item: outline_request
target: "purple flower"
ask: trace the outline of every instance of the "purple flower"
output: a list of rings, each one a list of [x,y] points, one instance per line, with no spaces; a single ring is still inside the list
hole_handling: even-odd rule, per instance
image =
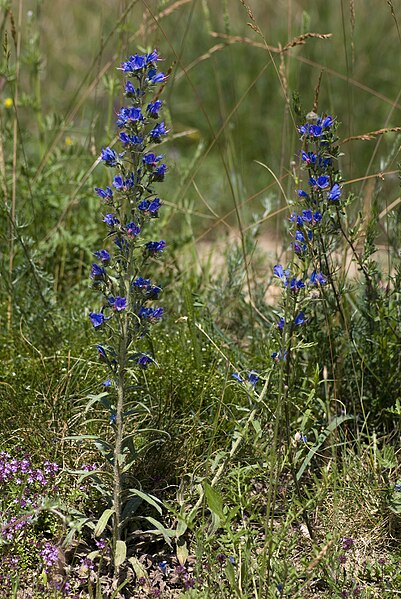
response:
[[[108,379],[106,380],[101,384],[105,387],[110,387],[112,386],[112,382],[111,379]]]
[[[336,201],[340,198],[341,194],[341,188],[338,183],[334,184],[330,191],[327,195],[327,199],[331,201]]]
[[[354,541],[352,538],[348,537],[343,537],[341,540],[342,547],[344,551],[349,551],[354,545]]]
[[[44,549],[40,553],[42,559],[45,565],[45,571],[48,572],[50,568],[58,563],[59,557],[59,552],[58,547],[50,543],[46,543]]]
[[[285,323],[285,318],[283,317],[281,317],[278,322],[277,326],[279,330],[283,330]]]
[[[127,301],[125,297],[123,297],[117,296],[112,303],[113,309],[119,312],[120,312],[126,309],[127,305]]]
[[[233,372],[232,377],[235,379],[242,384],[243,380],[238,373],[234,373]]]

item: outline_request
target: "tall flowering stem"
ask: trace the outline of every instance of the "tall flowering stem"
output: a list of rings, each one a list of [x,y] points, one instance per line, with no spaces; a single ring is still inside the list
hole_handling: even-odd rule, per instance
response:
[[[155,152],[154,148],[164,139],[168,132],[159,115],[163,104],[158,95],[167,78],[157,67],[160,59],[156,50],[148,54],[131,56],[119,67],[124,75],[124,93],[126,103],[117,114],[117,127],[119,131],[119,151],[109,147],[103,149],[101,155],[104,165],[114,171],[111,186],[94,190],[103,202],[102,219],[107,231],[107,247],[94,252],[96,259],[91,268],[92,287],[102,295],[102,307],[96,312],[90,312],[89,317],[97,335],[105,339],[97,345],[99,357],[108,370],[108,378],[103,384],[107,387],[114,387],[116,401],[108,403],[110,424],[114,432],[114,443],[112,460],[113,474],[113,532],[115,548],[122,539],[122,512],[124,496],[124,477],[134,458],[132,439],[133,433],[127,429],[127,414],[128,382],[139,379],[140,371],[154,364],[154,357],[139,350],[151,326],[158,322],[163,314],[163,308],[154,305],[162,289],[148,278],[148,265],[162,253],[166,245],[164,240],[144,240],[144,234],[158,216],[162,203],[154,190],[155,184],[163,182],[167,171],[162,155]]]
[[[302,145],[300,156],[301,170],[305,175],[303,189],[298,189],[293,202],[289,228],[291,239],[292,259],[289,267],[278,264],[274,267],[274,274],[283,286],[282,314],[276,324],[277,350],[272,355],[273,359],[281,365],[280,388],[281,404],[284,412],[286,442],[290,466],[297,494],[302,500],[299,480],[295,468],[290,426],[292,406],[296,405],[296,401],[291,401],[291,392],[300,386],[296,378],[296,365],[298,350],[307,348],[302,331],[313,319],[316,312],[311,309],[324,302],[325,310],[328,296],[325,287],[331,287],[335,300],[336,310],[342,315],[339,295],[333,280],[332,266],[329,261],[335,245],[340,226],[340,204],[342,196],[341,177],[336,164],[339,153],[336,134],[337,122],[329,115],[319,116],[311,112],[307,118],[307,122],[298,128]],[[306,512],[304,512],[304,520],[312,537],[313,532]]]

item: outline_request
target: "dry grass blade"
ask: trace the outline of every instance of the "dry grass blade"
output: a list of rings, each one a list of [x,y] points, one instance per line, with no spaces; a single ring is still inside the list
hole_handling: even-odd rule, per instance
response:
[[[332,37],[332,33],[324,34],[308,32],[299,36],[298,36],[289,42],[283,47],[283,51],[286,51],[291,48],[300,45],[304,45],[307,39],[313,38],[322,39],[328,39]]]
[[[256,42],[245,36],[235,36],[213,31],[209,33],[212,37],[224,39],[229,43],[245,43],[252,46],[269,50],[270,52],[280,54],[287,51],[296,46],[306,44],[306,39],[311,38],[327,39],[333,36],[332,34],[306,33],[293,39],[283,47],[274,47],[261,42]]]
[[[357,140],[368,141],[374,139],[378,136],[386,133],[393,132],[401,132],[401,127],[388,127],[356,136],[352,136],[345,139],[340,142],[341,146],[342,145],[351,141]]]

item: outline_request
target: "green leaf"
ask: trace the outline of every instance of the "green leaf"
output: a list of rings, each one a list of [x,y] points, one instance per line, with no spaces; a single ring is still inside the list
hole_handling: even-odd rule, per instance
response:
[[[296,475],[296,479],[299,481],[302,475],[314,456],[319,450],[325,441],[328,436],[341,424],[345,421],[355,418],[351,415],[345,415],[343,416],[336,417],[332,419],[332,420],[324,431],[319,435],[316,443],[310,450],[304,460]]]
[[[114,508],[107,508],[109,509],[104,510],[103,514],[102,514],[97,523],[94,531],[94,535],[97,536],[101,535],[105,528],[111,516],[114,512]]]
[[[144,518],[150,522],[150,523],[154,525],[156,530],[149,530],[145,532],[151,533],[155,533],[159,532],[163,537],[165,541],[169,546],[171,549],[172,547],[171,541],[170,539],[175,537],[176,534],[174,530],[168,529],[167,529],[158,521],[151,517],[146,517]]]
[[[128,560],[129,562],[132,566],[134,571],[137,578],[137,579],[142,578],[147,579],[147,574],[145,569],[144,569],[142,565],[136,557],[130,557]]]
[[[108,392],[102,392],[101,394],[95,395],[90,394],[86,397],[90,400],[87,404],[85,408],[85,412],[89,411],[93,404],[99,401],[103,403],[104,406],[105,404],[104,399],[108,394]],[[109,401],[105,403],[110,405],[106,406],[108,407],[112,406],[110,401]]]
[[[187,560],[188,556],[188,550],[187,545],[185,541],[179,540],[177,543],[176,552],[177,558],[181,566],[184,566]]]
[[[223,501],[221,496],[206,480],[202,483],[208,507],[211,512],[219,517],[219,519],[224,520],[225,516],[223,509]]]
[[[143,500],[154,507],[160,514],[162,514],[162,510],[161,506],[163,506],[162,502],[156,497],[143,492],[137,489],[129,489],[129,490],[132,495],[140,497]]]
[[[127,549],[126,544],[125,542],[121,540],[117,540],[114,555],[114,564],[117,568],[123,564],[126,558]]]

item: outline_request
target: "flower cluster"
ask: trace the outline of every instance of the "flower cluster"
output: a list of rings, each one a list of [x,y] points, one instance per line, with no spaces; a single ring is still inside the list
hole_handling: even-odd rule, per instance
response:
[[[307,174],[307,189],[297,189],[297,197],[295,201],[295,207],[289,219],[290,223],[291,246],[296,256],[301,262],[295,269],[302,272],[302,276],[291,273],[289,268],[285,268],[279,264],[274,267],[274,274],[281,282],[287,293],[287,302],[288,313],[294,313],[293,319],[287,321],[282,315],[276,326],[282,335],[286,325],[291,334],[295,328],[308,323],[308,318],[299,307],[308,298],[319,294],[319,288],[327,284],[331,276],[327,269],[327,264],[322,258],[327,249],[324,245],[324,234],[332,219],[332,206],[338,206],[342,192],[338,170],[335,169],[335,160],[338,154],[338,149],[335,145],[336,139],[335,135],[336,121],[329,115],[320,117],[312,112],[308,116],[310,121],[298,128],[303,146],[300,156],[302,168]],[[282,348],[272,354],[274,360],[286,360],[289,350]]]
[[[161,287],[152,283],[150,279],[140,276],[150,259],[158,257],[164,250],[166,244],[164,240],[142,241],[142,234],[147,224],[158,217],[163,202],[154,192],[154,184],[163,182],[168,169],[163,160],[163,154],[154,153],[154,147],[164,139],[169,131],[159,115],[164,103],[157,96],[157,86],[168,78],[158,70],[159,56],[155,50],[148,54],[131,56],[119,67],[126,77],[124,92],[127,104],[119,110],[116,121],[122,152],[110,147],[102,149],[100,160],[107,166],[116,170],[110,186],[94,188],[105,207],[102,219],[107,228],[107,237],[113,249],[100,249],[94,252],[97,261],[92,264],[90,275],[93,287],[102,293],[103,301],[101,310],[89,312],[89,318],[95,330],[106,329],[106,333],[111,341],[110,345],[97,345],[99,356],[115,377],[119,367],[117,356],[121,356],[118,340],[125,334],[126,348],[130,349],[132,343],[144,337],[150,326],[159,321],[163,315],[163,308],[147,304],[156,300],[161,292]],[[140,368],[145,368],[154,361],[146,354],[132,352],[129,358]],[[104,384],[109,387],[113,381],[109,379]]]
[[[31,512],[37,508],[44,494],[58,490],[54,485],[54,478],[59,469],[58,465],[49,461],[45,461],[42,468],[35,468],[29,456],[25,453],[21,459],[13,458],[8,452],[0,451],[0,504],[2,508],[0,512],[1,536],[4,541],[12,542],[17,534],[21,531],[31,522],[33,517]]]

